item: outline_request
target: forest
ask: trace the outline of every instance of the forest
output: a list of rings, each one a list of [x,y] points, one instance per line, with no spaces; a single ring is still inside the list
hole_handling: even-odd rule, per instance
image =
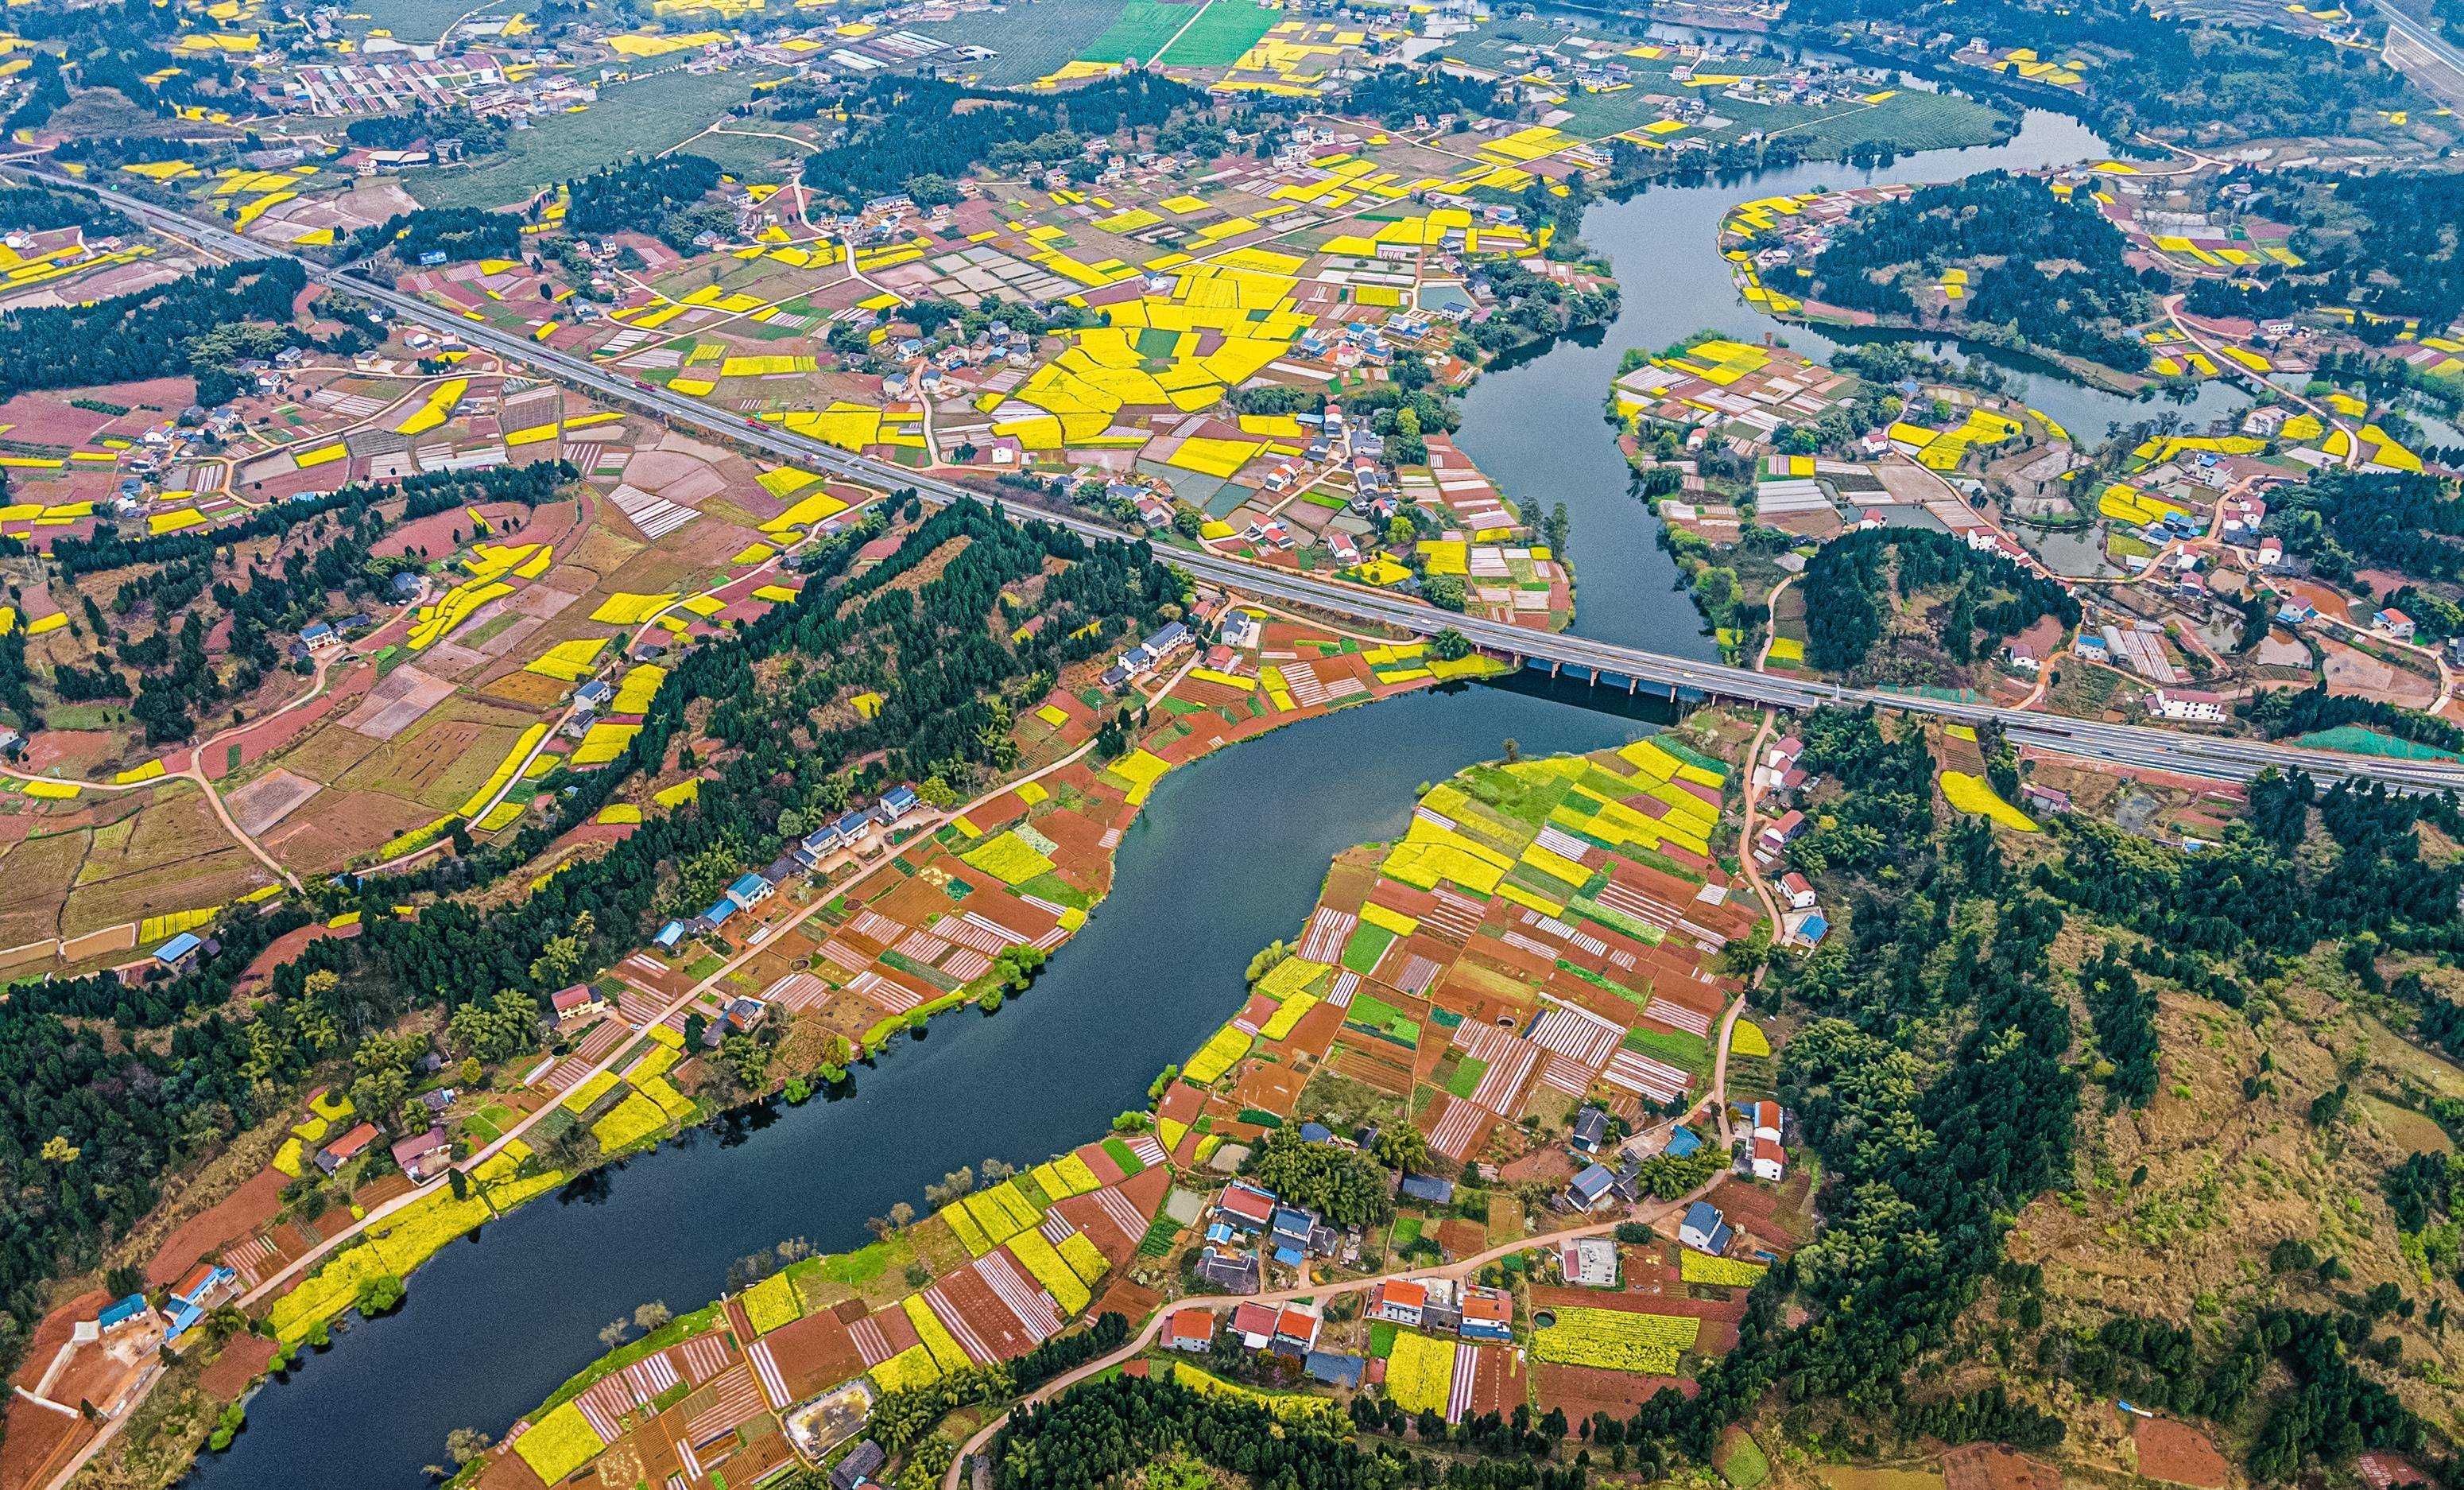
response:
[[[2464,501],[2438,478],[2421,473],[2375,473],[2332,469],[2316,472],[2301,486],[2278,486],[2264,530],[2279,537],[2289,551],[2310,562],[2313,571],[2332,581],[2349,581],[2361,567],[2391,567],[2414,579],[2453,581],[2464,577]]]
[[[511,127],[501,118],[478,116],[466,106],[457,105],[441,110],[415,109],[406,114],[366,116],[351,120],[345,134],[352,145],[378,149],[407,149],[425,143],[433,145],[451,142],[468,155],[487,154],[502,149]]]
[[[1114,1375],[1081,1383],[1050,1401],[1015,1412],[990,1447],[999,1490],[1076,1490],[1092,1485],[1123,1483],[1159,1459],[1181,1454],[1258,1486],[1310,1486],[1314,1490],[1394,1490],[1404,1483],[1442,1484],[1462,1490],[1581,1490],[1590,1478],[1583,1468],[1527,1457],[1454,1459],[1413,1454],[1397,1442],[1355,1440],[1336,1414],[1277,1413],[1265,1398],[1198,1390],[1169,1379]]]
[[[1513,104],[1501,102],[1497,82],[1459,77],[1441,69],[1386,67],[1371,71],[1353,86],[1349,97],[1349,111],[1376,118],[1393,128],[1407,125],[1417,117],[1434,122],[1445,113],[1483,118],[1513,117]]]
[[[1922,321],[1919,304],[1904,281],[1911,265],[1922,281],[1937,280],[1946,268],[1996,258],[2001,263],[1976,269],[1968,299],[1952,302],[1959,320],[1974,335],[2002,327],[2026,345],[2077,355],[2127,372],[2143,369],[2150,358],[2145,343],[2127,328],[2153,314],[2152,292],[2167,287],[2162,272],[2135,272],[2123,260],[2127,241],[2084,190],[2057,197],[2045,181],[1994,169],[1952,183],[1921,188],[1905,198],[1861,208],[1812,264],[1814,299],[1848,309]]]
[[[351,602],[375,599],[397,561],[372,561],[371,546],[399,523],[482,500],[545,501],[578,473],[561,461],[475,471],[422,473],[398,483],[350,486],[313,501],[280,504],[221,528],[125,540],[63,541],[69,551],[55,555],[67,576],[143,565],[115,590],[108,611],[86,599],[84,615],[96,647],[92,666],[61,665],[53,672],[53,691],[69,701],[133,699],[128,714],[143,725],[149,745],[189,739],[207,709],[250,695],[284,659],[272,638],[325,615],[334,594]],[[285,541],[273,568],[227,564],[233,546],[275,534]],[[220,616],[231,623],[221,654],[238,664],[227,677],[205,638]],[[142,612],[153,622],[146,635],[130,639],[126,620]],[[378,503],[407,496],[402,516],[390,521]]]
[[[209,406],[230,401],[239,385],[221,361],[245,345],[248,355],[266,355],[306,338],[293,327],[292,303],[307,283],[304,267],[290,259],[245,261],[206,269],[172,282],[89,304],[25,309],[0,314],[0,399],[29,390],[91,387],[185,373],[196,374],[199,402]],[[237,338],[216,334],[245,329],[253,333]]]
[[[1863,665],[1889,629],[1892,602],[1886,584],[1903,603],[1943,587],[1956,586],[1939,627],[1941,646],[1954,663],[1969,664],[2049,614],[2076,627],[2081,614],[2077,601],[2056,581],[1999,553],[1975,549],[1946,532],[1883,527],[1849,533],[1823,545],[1805,570],[1809,662],[1824,672],[1850,672]]]
[[[634,158],[567,183],[571,198],[564,223],[576,234],[602,236],[624,231],[650,233],[678,252],[690,252],[693,238],[705,231],[723,232],[734,224],[733,212],[715,204],[705,205],[702,200],[719,182],[721,167],[705,157],[682,153],[652,158]]]
[[[2063,1059],[2072,1034],[2047,951],[2072,914],[2133,929],[2195,961],[2299,956],[2325,936],[2347,939],[2348,968],[2392,946],[2451,956],[2458,937],[2457,869],[2431,872],[2419,860],[2415,822],[2455,823],[2455,806],[2343,786],[2321,796],[2307,779],[2266,776],[2253,786],[2253,828],[2232,827],[2225,845],[2193,855],[2136,837],[2082,813],[2057,817],[2063,857],[2020,876],[2002,857],[1991,831],[1973,818],[1900,841],[1880,865],[1825,890],[1851,906],[1846,924],[1780,983],[1814,1017],[1782,1051],[1781,1094],[1822,1156],[1834,1202],[1822,1235],[1793,1259],[1804,1289],[1846,1317],[1816,1315],[1805,1338],[1744,1336],[1722,1374],[1767,1355],[1790,1400],[1845,1396],[1853,1412],[1885,1423],[1942,1417],[1905,1375],[1951,1342],[1950,1322],[1991,1283],[2027,1329],[2042,1319],[2041,1272],[2005,1260],[2001,1244],[2018,1199],[2069,1183],[2080,1070]],[[2255,1479],[2283,1481],[2318,1459],[2343,1462],[2366,1446],[2420,1454],[2426,1426],[2359,1368],[2356,1358],[2385,1297],[2330,1315],[2260,1307],[2233,1322],[2211,1352],[2189,1331],[2125,1317],[2085,1339],[2047,1328],[2035,1343],[2038,1364],[2088,1390],[2232,1421],[2255,1407],[2246,1465]],[[2151,989],[2107,946],[2074,971],[2108,1060],[2107,1104],[2132,1104],[2155,1079]],[[1895,757],[1867,715],[1826,710],[1806,722],[1807,747],[1859,772]],[[2291,862],[2314,812],[2341,854]],[[1682,1426],[1687,1406],[1665,1392],[1650,1406]],[[2262,1400],[2265,1376],[2280,1368],[2290,1385]],[[1867,789],[1843,778],[1846,807]]]
[[[99,199],[79,192],[57,190],[11,177],[0,177],[0,225],[11,230],[40,232],[75,226],[99,234],[123,234],[131,231],[128,221]]]
[[[168,45],[181,26],[177,11],[143,0],[118,0],[114,3],[55,7],[11,18],[11,30],[28,41],[58,43],[60,53],[38,49],[31,53],[27,88],[0,128],[40,128],[71,101],[71,88],[116,90],[136,106],[168,117],[176,104],[200,102],[228,95],[237,84],[231,61],[217,50],[173,52]]]
[[[161,1175],[281,1107],[280,1085],[304,1076],[307,1058],[333,1051],[336,1037],[329,1012],[313,1016],[308,1034],[235,1022],[223,1013],[235,975],[275,937],[307,921],[302,910],[242,910],[226,916],[215,932],[224,948],[210,963],[184,978],[130,986],[107,975],[17,985],[0,1007],[0,1167],[12,1201],[0,1212],[0,1369],[13,1370],[40,1311],[40,1284],[56,1273],[94,1267],[108,1240],[122,1234],[155,1203]],[[276,973],[275,988],[298,992],[316,958]],[[168,1029],[167,1040],[132,1045],[113,1033]]]
[[[1083,143],[1127,130],[1160,129],[1177,110],[1203,108],[1204,95],[1157,76],[1140,73],[1078,88],[1062,97],[983,89],[917,78],[882,79],[848,93],[840,102],[850,120],[844,136],[805,159],[802,181],[816,191],[847,206],[904,191],[918,178],[960,179],[979,165],[1014,166],[1033,159],[1055,165],[1079,157]],[[960,113],[958,104],[979,104]]]
[[[429,254],[442,253],[447,262],[520,257],[521,221],[511,214],[473,208],[431,209],[423,208],[359,230],[350,237],[347,256],[356,260],[387,250],[406,267],[419,266]]]
[[[2028,103],[2077,113],[2109,140],[2128,141],[2141,129],[2196,143],[2354,132],[2375,111],[2430,106],[2394,69],[2367,65],[2326,40],[2256,26],[2232,26],[2158,13],[2139,0],[2101,0],[2056,6],[2018,0],[1924,0],[1912,6],[1886,0],[1801,0],[1790,10],[1791,31],[1829,36],[1844,24],[1879,20],[1908,35],[1983,36],[1995,48],[2032,48],[2049,58],[2083,51],[2094,62],[2085,72],[2087,94],[2042,86],[2023,90]]]
[[[2277,689],[2257,694],[2238,706],[2239,716],[2256,724],[2269,739],[2281,739],[2332,729],[2344,724],[2357,724],[2407,740],[2451,751],[2464,751],[2464,728],[2447,720],[2381,701],[2330,693],[2323,679],[2306,690]]]
[[[2296,225],[2290,247],[2304,262],[2298,268],[2265,264],[2253,279],[2192,279],[2187,303],[2194,313],[2216,317],[2278,317],[2316,307],[2350,307],[2385,318],[2387,323],[2356,325],[2365,340],[2393,341],[2405,317],[2443,327],[2464,313],[2464,264],[2444,245],[2464,220],[2464,182],[2449,172],[2354,174],[2314,171],[2222,178],[2218,186],[2242,181],[2255,189],[2235,209],[2259,218]]]
[[[68,580],[124,567],[188,560],[276,534],[333,511],[353,511],[398,497],[407,503],[400,523],[466,504],[514,500],[529,506],[555,500],[560,484],[577,479],[580,473],[567,461],[558,460],[461,471],[428,472],[372,484],[354,483],[315,499],[290,500],[263,508],[241,520],[199,531],[184,531],[129,539],[113,530],[99,531],[91,539],[56,539],[47,553]]]

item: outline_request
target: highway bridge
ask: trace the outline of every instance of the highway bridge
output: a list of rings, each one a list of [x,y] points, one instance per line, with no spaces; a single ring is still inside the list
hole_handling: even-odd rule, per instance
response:
[[[1794,710],[1825,704],[1871,704],[1973,725],[1995,723],[2016,744],[2132,767],[2227,780],[2247,780],[2269,767],[2304,769],[2320,780],[2366,779],[2415,791],[2464,790],[2464,763],[2389,759],[2019,711],[1980,703],[1853,688],[1678,657],[1567,634],[1551,634],[1440,611],[1387,591],[1206,552],[1166,549],[1169,560],[1203,580],[1257,596],[1426,635],[1452,627],[1485,651],[1601,686],[1677,699],[1713,698]],[[6,167],[48,185],[97,196],[134,220],[232,257],[297,257],[313,280],[384,307],[396,316],[528,367],[609,407],[630,410],[736,443],[770,457],[882,489],[913,488],[931,500],[987,500],[986,493],[840,449],[604,369],[585,360],[488,326],[351,272],[327,266],[120,191],[18,164]],[[1120,530],[1080,517],[1030,512],[1091,539],[1122,539]]]

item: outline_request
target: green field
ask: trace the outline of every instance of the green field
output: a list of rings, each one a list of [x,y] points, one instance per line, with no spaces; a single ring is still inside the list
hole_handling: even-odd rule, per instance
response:
[[[424,207],[495,207],[519,202],[538,189],[579,177],[631,154],[656,154],[699,132],[746,97],[749,84],[771,76],[771,69],[697,77],[680,69],[605,88],[596,103],[582,112],[552,116],[510,135],[506,152],[474,168],[438,167],[405,173],[404,184]]]
[[[1086,60],[1114,63],[1133,58],[1149,61],[1201,11],[1192,6],[1163,3],[1159,0],[1129,0],[1117,19],[1076,56]]]
[[[1262,8],[1250,0],[1211,0],[1205,10],[1165,52],[1162,60],[1172,65],[1190,67],[1225,67],[1235,62],[1283,17],[1280,11]]]
[[[396,39],[411,44],[436,42],[447,27],[473,9],[470,0],[371,0],[363,11],[343,18],[343,29],[362,36],[379,29],[389,32]]]
[[[977,82],[988,86],[1021,86],[1059,70],[1114,24],[1123,11],[1125,0],[1014,0],[1004,13],[975,12],[931,26],[931,33],[938,39],[960,45],[981,45],[1001,54],[984,65]]]
[[[795,171],[808,152],[783,139],[732,134],[706,134],[693,141],[690,152],[709,159],[740,180],[779,183]]]
[[[1622,1042],[1623,1048],[1684,1069],[1699,1079],[1706,1078],[1713,1062],[1713,1052],[1709,1041],[1704,1037],[1674,1030],[1647,1029],[1639,1027],[1629,1032]]]

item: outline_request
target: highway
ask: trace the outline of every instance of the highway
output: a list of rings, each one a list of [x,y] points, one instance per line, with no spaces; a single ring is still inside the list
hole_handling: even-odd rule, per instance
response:
[[[2451,100],[2464,98],[2464,54],[2438,33],[2435,28],[2396,8],[2389,0],[2376,0],[2376,9],[2389,29],[2383,54],[2389,64],[2405,71],[2396,43],[2400,40],[2421,55],[2426,66],[2437,75],[2434,80],[2412,75],[2416,82]]]
[[[1451,627],[1486,651],[1598,676],[1612,687],[1700,695],[1797,710],[1822,704],[1872,704],[1969,724],[1996,723],[2013,743],[2124,766],[2226,780],[2246,780],[2270,767],[2303,769],[2319,780],[2366,779],[2411,790],[2464,790],[2464,763],[2393,760],[1857,689],[1677,657],[1566,634],[1551,634],[1432,609],[1389,592],[1210,553],[1165,549],[1169,561],[1208,582],[1359,620],[1395,625],[1424,636]],[[234,257],[297,257],[315,281],[385,307],[398,317],[523,364],[611,407],[632,410],[737,443],[775,459],[882,489],[912,488],[932,500],[988,500],[987,494],[844,450],[630,379],[370,280],[124,193],[12,163],[0,165],[52,186],[99,197],[133,219]],[[1025,512],[1094,539],[1124,539],[1117,529],[1075,516]]]

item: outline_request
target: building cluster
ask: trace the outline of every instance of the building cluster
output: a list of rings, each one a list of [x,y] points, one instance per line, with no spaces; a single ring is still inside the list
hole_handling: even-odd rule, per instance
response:
[[[1199,1277],[1223,1293],[1239,1295],[1255,1294],[1262,1286],[1265,1259],[1288,1269],[1302,1269],[1311,1257],[1357,1259],[1360,1240],[1357,1229],[1339,1230],[1328,1224],[1311,1209],[1281,1202],[1273,1192],[1238,1179],[1221,1190],[1209,1213],[1198,1264]]]
[[[817,874],[839,853],[857,853],[878,829],[886,829],[922,810],[925,805],[913,785],[903,784],[891,788],[870,806],[849,810],[803,835],[784,856],[762,869],[749,870],[735,879],[698,917],[671,920],[662,925],[651,941],[663,950],[672,951],[689,936],[717,931],[738,914],[768,901],[781,886],[796,877]]]
[[[1106,688],[1116,692],[1155,671],[1168,658],[1193,646],[1196,638],[1186,624],[1174,620],[1120,655],[1101,676],[1101,683]]]
[[[1804,742],[1792,734],[1770,745],[1754,767],[1754,783],[1764,804],[1781,809],[1758,832],[1751,851],[1758,868],[1771,879],[1788,845],[1803,834],[1809,823],[1804,812],[1796,805],[1819,781],[1799,765]],[[1788,869],[1771,879],[1771,888],[1781,906],[1780,942],[1809,947],[1818,944],[1830,929],[1827,916],[1820,907],[1818,893],[1804,874]]]

